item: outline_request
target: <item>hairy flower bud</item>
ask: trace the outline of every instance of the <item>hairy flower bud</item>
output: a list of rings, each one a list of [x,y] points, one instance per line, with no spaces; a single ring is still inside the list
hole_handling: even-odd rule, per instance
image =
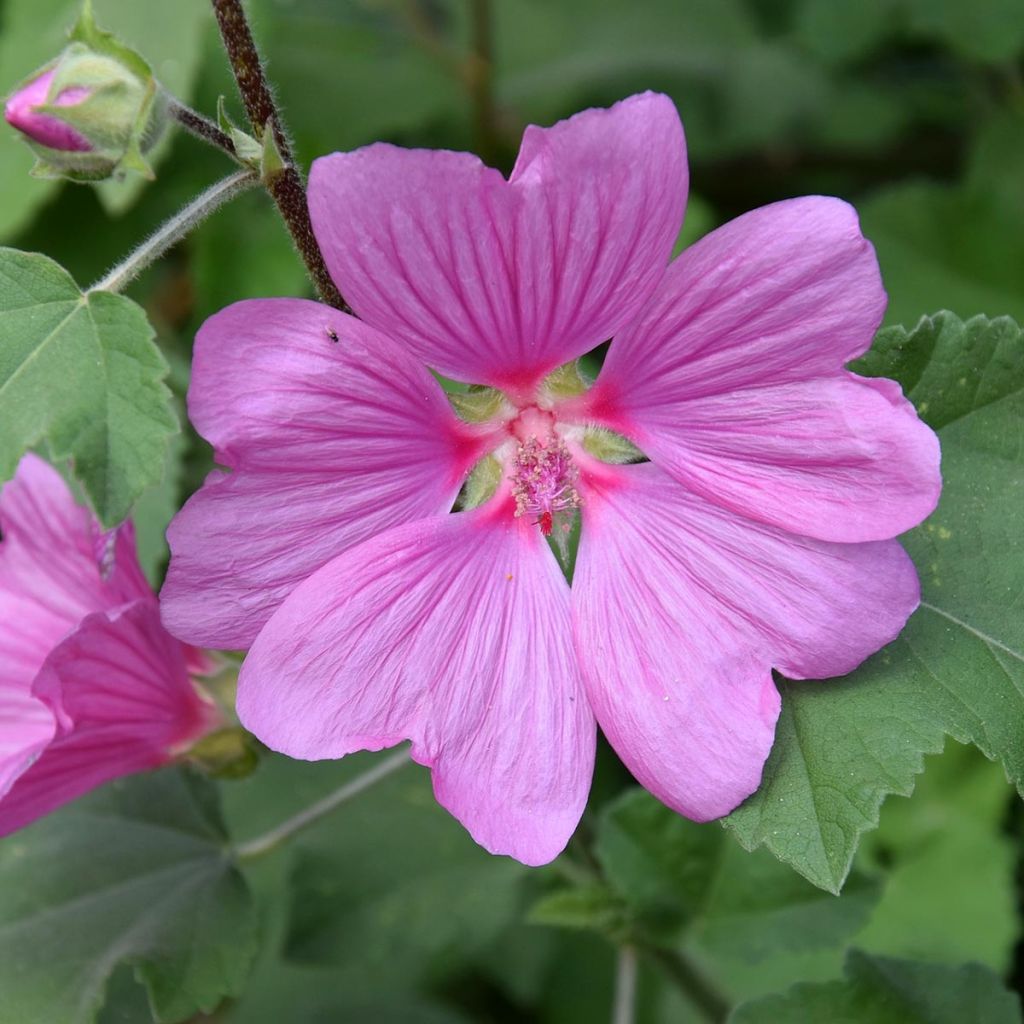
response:
[[[39,74],[24,85],[7,100],[4,113],[6,121],[36,143],[47,148],[72,152],[90,151],[92,147],[88,141],[60,119],[41,111],[48,105],[62,107],[78,103],[89,94],[88,90],[80,87],[64,89],[50,100],[49,96],[55,70],[51,69]]]
[[[96,27],[88,3],[71,34],[71,42],[57,59],[35,73],[15,91],[5,105],[5,119],[22,134],[39,158],[32,174],[43,177],[65,177],[83,182],[123,176],[128,169],[153,177],[143,155],[156,140],[163,125],[163,103],[155,79],[144,59]]]

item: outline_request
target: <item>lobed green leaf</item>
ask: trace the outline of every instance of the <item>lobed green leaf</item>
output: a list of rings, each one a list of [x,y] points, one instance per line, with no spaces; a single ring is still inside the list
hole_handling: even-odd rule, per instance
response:
[[[142,309],[128,298],[104,292],[82,293],[65,269],[46,256],[0,247],[0,481],[11,477],[24,451],[47,441],[55,458],[68,458],[101,522],[110,528],[126,517],[136,499],[163,475],[168,439],[178,429],[164,380],[169,368],[153,341],[153,332]]]
[[[926,754],[941,751],[947,735],[974,744],[987,756],[1001,761],[1008,777],[1024,794],[1024,617],[1015,611],[1024,601],[1024,332],[1011,319],[976,317],[965,323],[948,311],[923,319],[911,332],[898,327],[880,332],[876,349],[855,368],[865,374],[894,376],[938,432],[943,446],[944,492],[938,508],[929,520],[903,538],[922,576],[922,603],[900,638],[851,675],[839,681],[783,683],[783,710],[760,790],[726,820],[746,849],[764,845],[818,886],[838,892],[846,877],[861,833],[877,824],[879,808],[887,793],[909,794]]]
[[[844,980],[816,984],[798,983],[786,995],[771,996],[744,1004],[730,1015],[729,1024],[806,1024],[813,1021],[841,1022],[845,1024],[1020,1024],[1021,1014],[1018,998],[1006,990],[994,973],[977,964],[953,967],[874,957],[852,950],[847,959]]]
[[[256,949],[256,923],[246,885],[229,856],[215,791],[210,783],[184,771],[173,769],[116,782],[0,842],[0,890],[4,894],[0,918],[0,1024],[85,1024],[94,1020],[109,976],[119,964],[131,963],[148,991],[154,1015],[161,1022],[181,1021],[200,1011],[211,1012],[225,997],[239,994]]]
[[[576,898],[549,896],[542,906],[552,923],[591,927],[609,934],[609,923],[622,932],[624,921],[631,921],[636,938],[643,943],[670,946],[687,939],[697,940],[707,952],[723,951],[753,961],[782,952],[796,953],[838,946],[864,925],[881,892],[875,880],[859,874],[842,899],[820,891],[765,851],[745,852],[716,824],[697,824],[675,814],[644,790],[633,789],[608,806],[602,815],[595,850],[611,889],[604,894],[576,888]]]

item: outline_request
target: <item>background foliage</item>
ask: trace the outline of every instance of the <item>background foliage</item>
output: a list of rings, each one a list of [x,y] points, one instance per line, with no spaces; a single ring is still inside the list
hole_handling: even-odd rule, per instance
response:
[[[1024,789],[1024,346],[1024,25],[1019,0],[494,0],[497,126],[480,133],[470,95],[468,4],[462,0],[254,0],[248,5],[302,160],[383,139],[406,145],[476,149],[508,171],[522,130],[651,87],[674,97],[686,126],[693,190],[683,241],[763,202],[820,191],[852,200],[878,252],[890,298],[885,329],[857,372],[896,377],[943,440],[945,495],[935,516],[905,539],[922,575],[925,604],[901,639],[844,682],[783,684],[784,713],[763,788],[722,827],[684,822],[638,791],[608,749],[601,750],[593,797],[578,838],[558,864],[534,872],[484,854],[432,800],[426,772],[407,767],[278,853],[242,862],[230,850],[356,774],[373,758],[309,765],[267,756],[249,779],[214,783],[180,769],[115,785],[0,844],[0,1024],[213,1020],[227,1024],[354,1022],[591,1024],[608,1018],[617,941],[642,948],[639,1019],[644,1024],[703,1020],[708,1013],[671,983],[682,962],[730,1005],[737,1024],[796,1021],[1020,1021],[1019,1004],[1002,982],[1024,986],[1024,814],[1013,788]],[[84,289],[182,203],[228,170],[222,155],[177,132],[157,154],[158,183],[81,188],[29,179],[29,151],[7,130],[0,133],[0,243],[57,259]],[[0,415],[0,469],[8,473],[23,446],[46,437],[60,455],[64,436],[122,446],[138,473],[87,487],[97,509],[113,522],[144,487],[135,511],[145,568],[158,582],[166,559],[162,528],[209,468],[209,452],[187,428],[169,445],[162,481],[154,483],[170,413],[127,426],[110,403],[140,387],[159,390],[160,354],[116,346],[116,372],[63,409],[67,422],[36,422],[42,404],[30,379],[8,389]],[[253,192],[228,205],[129,290],[154,327],[181,423],[192,336],[205,316],[240,297],[311,294],[303,270],[267,197]],[[242,121],[206,0],[94,0],[99,21],[141,50],[170,89],[211,114],[221,94]],[[125,300],[86,300],[61,271],[40,257],[16,258],[36,268],[36,295],[15,294],[9,263],[0,290],[5,308],[60,301],[69,315],[55,359],[86,367],[98,317],[128,323],[137,313]],[[6,89],[56,52],[77,8],[75,0],[0,0],[0,72]],[[0,348],[33,342],[7,317]]]

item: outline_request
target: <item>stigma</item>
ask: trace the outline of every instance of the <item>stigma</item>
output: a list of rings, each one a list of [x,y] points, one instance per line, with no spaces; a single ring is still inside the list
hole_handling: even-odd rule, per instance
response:
[[[518,444],[512,464],[511,484],[516,517],[531,516],[545,537],[551,536],[557,525],[562,533],[568,533],[571,527],[573,514],[582,502],[577,487],[578,469],[569,451],[562,440],[551,434],[543,444],[534,435]]]

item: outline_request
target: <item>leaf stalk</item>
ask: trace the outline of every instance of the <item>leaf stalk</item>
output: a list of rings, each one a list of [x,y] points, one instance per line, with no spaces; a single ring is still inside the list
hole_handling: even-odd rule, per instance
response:
[[[235,853],[239,860],[251,859],[269,853],[301,831],[307,828],[349,800],[411,762],[406,748],[379,761],[375,766],[304,810],[263,834],[236,847]]]
[[[258,183],[258,176],[251,170],[247,169],[229,176],[212,185],[165,222],[120,263],[88,290],[93,291],[121,292],[134,278],[230,199]]]

